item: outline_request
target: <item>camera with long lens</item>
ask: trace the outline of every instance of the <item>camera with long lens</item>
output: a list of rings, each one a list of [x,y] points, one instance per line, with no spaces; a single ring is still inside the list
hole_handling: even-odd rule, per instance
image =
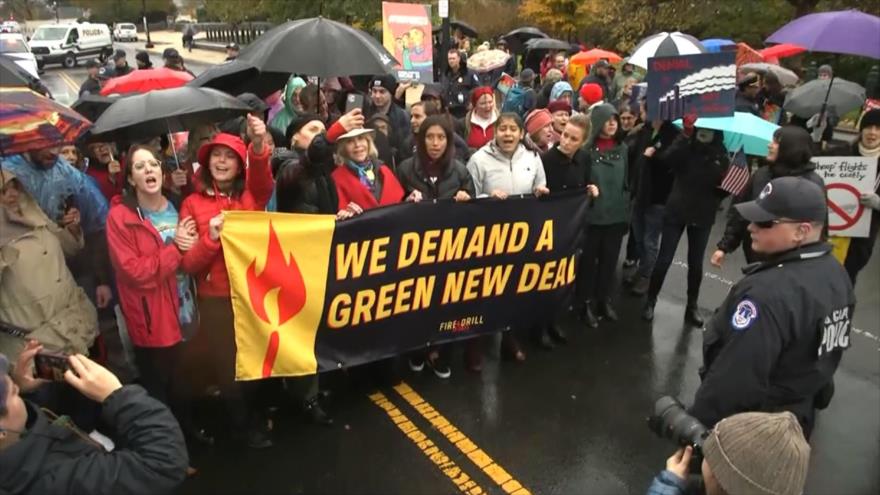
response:
[[[648,419],[648,426],[659,437],[671,440],[679,446],[692,446],[694,450],[694,458],[702,459],[702,444],[710,432],[699,420],[688,414],[684,405],[676,398],[669,396],[663,396],[655,402],[652,415]]]

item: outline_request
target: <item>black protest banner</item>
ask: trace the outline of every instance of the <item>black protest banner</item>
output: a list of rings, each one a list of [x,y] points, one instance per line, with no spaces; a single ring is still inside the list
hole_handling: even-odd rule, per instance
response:
[[[538,198],[405,204],[373,210],[353,219],[336,223],[331,216],[282,214],[258,212],[229,212],[224,228],[223,243],[232,289],[238,351],[237,376],[242,379],[306,374],[362,364],[428,346],[513,328],[526,328],[549,320],[574,287],[575,256],[587,210],[587,197],[582,192]]]

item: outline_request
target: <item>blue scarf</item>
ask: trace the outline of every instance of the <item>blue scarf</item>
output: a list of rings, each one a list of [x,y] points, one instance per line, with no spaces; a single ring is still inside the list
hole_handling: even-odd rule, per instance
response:
[[[368,159],[366,162],[358,163],[348,159],[346,165],[352,170],[357,173],[359,179],[362,185],[372,192],[374,192],[377,172],[372,160]]]

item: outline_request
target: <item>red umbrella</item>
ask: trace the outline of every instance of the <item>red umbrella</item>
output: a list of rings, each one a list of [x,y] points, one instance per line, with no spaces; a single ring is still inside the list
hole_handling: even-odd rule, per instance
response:
[[[569,62],[571,64],[589,66],[601,59],[605,59],[612,63],[620,62],[622,59],[619,55],[613,52],[604,50],[597,48],[586,51],[582,51],[572,56]]]
[[[807,50],[803,47],[798,45],[787,43],[782,43],[758,51],[766,59],[776,58],[777,59],[784,58],[796,55]]]
[[[147,69],[137,70],[125,76],[110,79],[102,89],[100,94],[106,96],[113,94],[144,93],[158,89],[169,89],[183,86],[189,81],[193,79],[193,76],[186,72],[173,70],[166,68],[157,68],[155,69]]]

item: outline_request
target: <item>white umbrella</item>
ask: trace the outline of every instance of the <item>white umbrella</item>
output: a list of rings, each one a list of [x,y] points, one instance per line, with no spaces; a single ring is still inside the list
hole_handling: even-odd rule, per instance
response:
[[[793,86],[798,82],[799,78],[796,73],[788,69],[775,64],[765,63],[750,63],[740,66],[740,71],[745,72],[755,72],[760,74],[764,74],[771,72],[775,74],[783,86]]]
[[[690,35],[679,32],[668,33],[662,32],[644,38],[634,50],[628,60],[629,63],[648,70],[648,59],[654,57],[658,57],[706,53],[705,49],[698,39]]]

